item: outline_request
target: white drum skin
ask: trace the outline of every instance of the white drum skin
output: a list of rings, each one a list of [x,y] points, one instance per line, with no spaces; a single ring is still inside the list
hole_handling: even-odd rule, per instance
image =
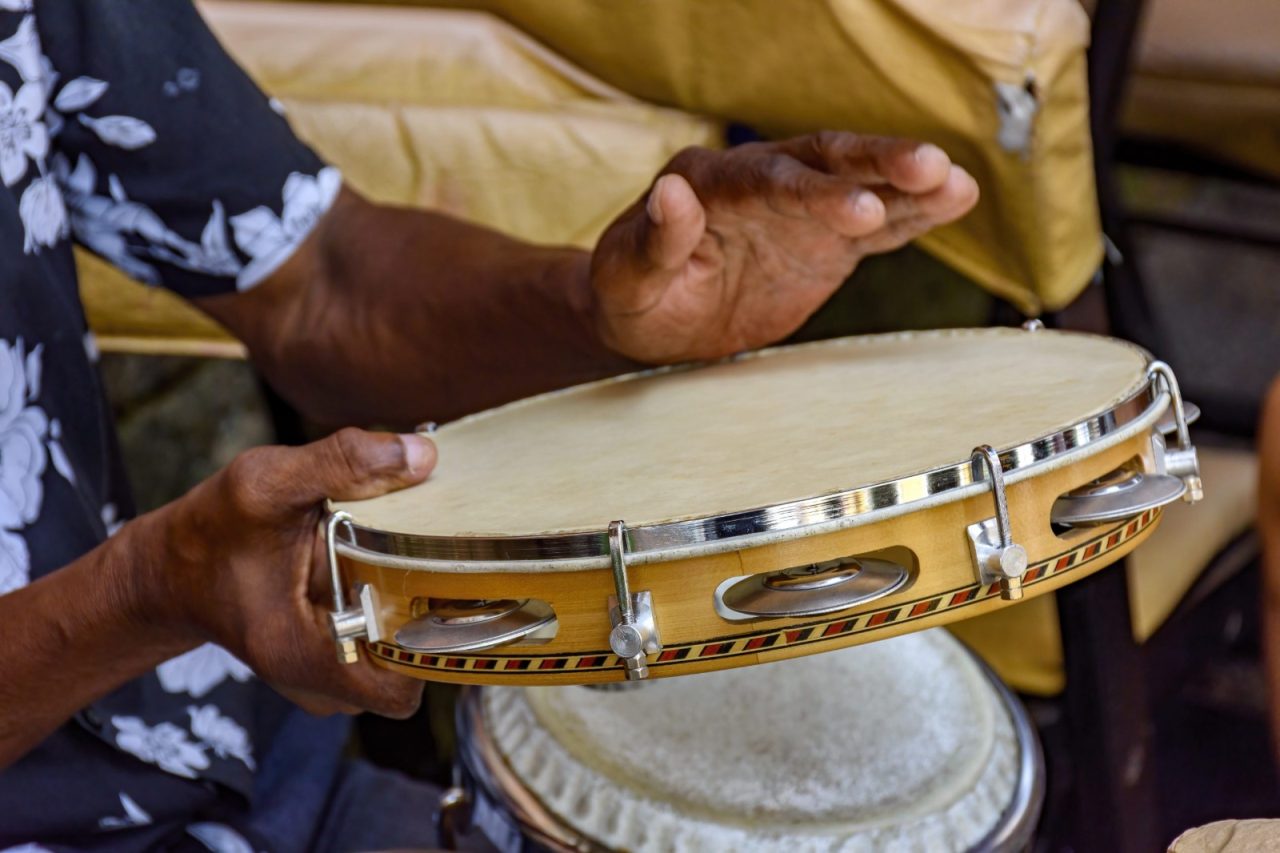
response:
[[[528,802],[529,795],[547,811],[541,817],[519,816],[535,838],[539,827],[595,849],[639,851],[963,851],[973,849],[1019,849],[1034,824],[1041,800],[1039,750],[1025,713],[960,644],[937,629],[861,647],[748,670],[732,670],[645,685],[638,690],[604,691],[576,687],[486,688],[480,692],[481,721],[462,750],[491,782],[493,765],[502,764],[499,799]],[[477,752],[476,739],[492,747]]]
[[[445,536],[526,535],[603,529],[614,518],[634,526],[760,507],[882,481],[964,460],[979,443],[1002,448],[1035,439],[1127,399],[1145,380],[1146,353],[1132,344],[1090,335],[985,329],[854,337],[769,350],[694,370],[661,371],[590,384],[521,401],[447,424],[432,435],[439,448],[439,463],[427,483],[370,500],[338,504],[361,526],[389,532]]]

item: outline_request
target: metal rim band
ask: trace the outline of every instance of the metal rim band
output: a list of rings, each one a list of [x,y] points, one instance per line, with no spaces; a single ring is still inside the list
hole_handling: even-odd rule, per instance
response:
[[[982,467],[967,458],[962,462],[855,489],[714,516],[626,527],[628,560],[636,565],[676,558],[675,550],[695,548],[704,554],[746,547],[765,534],[793,538],[805,535],[806,528],[833,523],[852,525],[861,517],[929,500],[964,498],[966,489],[981,491],[986,479]],[[600,530],[524,536],[444,536],[381,531],[350,522],[345,526],[351,539],[337,543],[341,554],[378,565],[391,557],[396,564],[417,562],[476,564],[476,568],[498,568],[498,563],[576,563],[575,569],[597,568],[609,565],[609,534],[603,523]],[[1149,378],[1135,393],[1111,409],[1034,440],[998,451],[1006,480],[1014,483],[1059,457],[1108,438],[1140,420],[1155,420],[1170,399]]]

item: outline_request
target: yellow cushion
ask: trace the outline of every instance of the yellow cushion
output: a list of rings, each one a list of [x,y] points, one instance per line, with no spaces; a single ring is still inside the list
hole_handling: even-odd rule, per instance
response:
[[[1143,642],[1163,624],[1212,558],[1253,523],[1256,511],[1257,458],[1252,451],[1201,446],[1199,450],[1206,498],[1195,506],[1179,502],[1168,507],[1156,532],[1128,558],[1128,582],[1134,639]],[[1039,695],[1054,695],[1064,689],[1063,656],[1055,599],[1047,594],[987,615],[952,625],[953,632],[988,661],[1006,683],[1023,692]]]
[[[1101,244],[1093,184],[1084,58],[1089,21],[1076,0],[1053,0],[1031,4],[1015,0],[674,0],[622,4],[613,0],[400,0],[425,4],[494,10],[595,75],[646,100],[745,123],[775,137],[831,128],[916,136],[940,143],[978,178],[984,198],[965,220],[921,239],[921,245],[969,277],[1032,313],[1062,307],[1080,293],[1101,259]],[[1011,98],[1031,82],[1038,109],[1025,145],[1002,148],[998,86]]]
[[[641,103],[582,72],[505,23],[482,13],[424,9],[372,8],[212,1],[201,7],[210,25],[257,82],[284,104],[295,130],[325,158],[338,165],[351,185],[378,201],[439,209],[531,241],[590,246],[611,219],[645,191],[653,175],[678,150],[688,145],[722,145],[723,127],[719,122]],[[82,292],[91,323],[104,350],[195,352],[226,355],[243,353],[224,331],[168,293],[147,292],[104,264],[82,260]]]

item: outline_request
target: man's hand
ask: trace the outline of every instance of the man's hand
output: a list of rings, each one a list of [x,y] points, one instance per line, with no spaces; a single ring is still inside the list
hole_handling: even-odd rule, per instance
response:
[[[776,143],[752,143],[721,152],[687,148],[669,163],[646,196],[630,208],[602,236],[592,260],[591,277],[596,299],[595,318],[602,340],[618,353],[642,362],[661,363],[718,357],[772,343],[794,332],[839,286],[863,257],[899,247],[936,226],[956,219],[971,209],[979,197],[976,181],[935,146],[896,139],[827,132]]]
[[[324,499],[362,499],[424,481],[435,463],[435,445],[416,435],[375,434],[349,429],[302,448],[269,447],[251,450],[179,500],[129,522],[117,534],[72,563],[0,598],[0,624],[5,626],[5,642],[0,645],[0,770],[19,758],[75,713],[125,682],[206,641],[218,642],[252,667],[260,677],[315,714],[367,709],[398,718],[412,713],[421,698],[421,682],[373,667],[365,658],[355,665],[339,665],[328,625],[330,585],[319,523]]]
[[[435,465],[435,445],[421,436],[370,433],[348,428],[313,444],[297,448],[265,447],[249,450],[180,500],[138,521],[154,529],[158,573],[140,581],[154,589],[151,606],[178,629],[195,630],[238,656],[264,680],[312,713],[373,711],[390,717],[406,717],[417,708],[423,683],[373,666],[365,655],[354,665],[339,664],[328,624],[332,598],[325,546],[319,528],[324,499],[359,500],[420,483]]]

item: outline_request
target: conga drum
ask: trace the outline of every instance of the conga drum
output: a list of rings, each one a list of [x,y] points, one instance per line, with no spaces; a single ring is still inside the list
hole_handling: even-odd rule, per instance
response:
[[[604,690],[578,686],[468,688],[458,709],[458,785],[447,793],[441,819],[445,845],[483,835],[500,851],[786,851],[931,851],[1012,851],[1026,849],[1043,800],[1042,758],[1034,730],[1020,704],[983,665],[944,630],[937,629],[803,659]]]
[[[376,663],[416,677],[453,682],[527,684],[598,683],[704,672],[828,651],[974,616],[1062,586],[1110,564],[1143,541],[1158,523],[1164,504],[1200,496],[1198,469],[1176,380],[1169,368],[1138,347],[1108,338],[1034,328],[945,331],[858,337],[767,350],[707,365],[649,371],[552,393],[459,420],[435,431],[440,463],[425,484],[371,500],[333,504],[326,528],[335,597],[333,626],[342,659],[355,660],[361,640]]]

